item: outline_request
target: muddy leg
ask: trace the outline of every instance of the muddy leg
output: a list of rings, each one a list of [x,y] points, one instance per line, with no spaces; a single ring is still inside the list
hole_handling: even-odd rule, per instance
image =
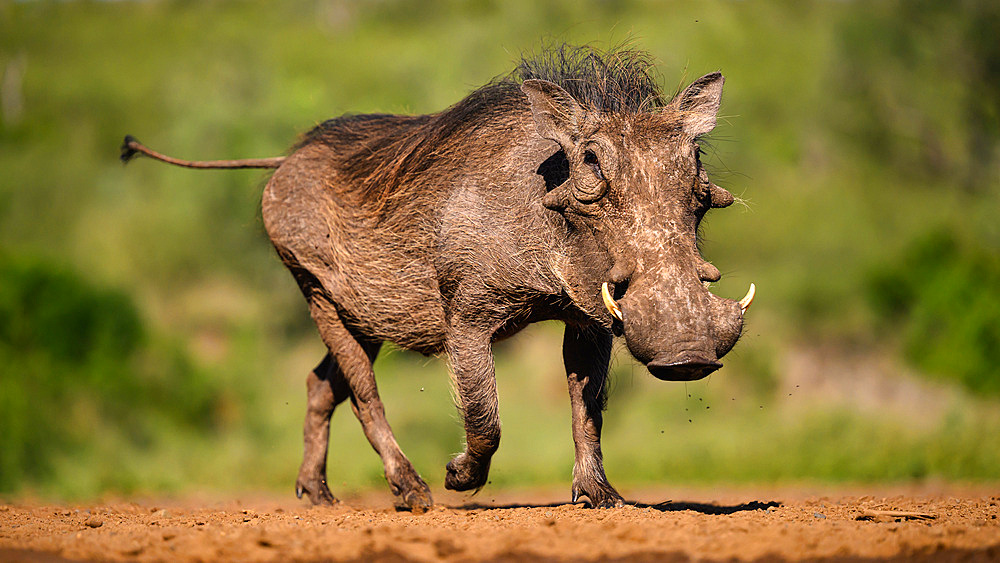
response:
[[[383,405],[379,397],[372,367],[372,361],[379,347],[373,344],[362,344],[344,327],[333,305],[320,297],[314,297],[310,302],[310,310],[323,339],[340,370],[349,389],[353,410],[359,421],[368,440],[383,461],[385,475],[393,493],[400,498],[404,506],[417,512],[422,512],[432,505],[432,498],[428,487],[402,452],[385,417]]]
[[[314,504],[332,504],[337,501],[329,490],[326,480],[326,465],[329,436],[329,422],[335,407],[349,397],[350,392],[341,372],[331,356],[327,354],[321,362],[307,377],[307,411],[303,430],[304,444],[303,460],[296,483],[296,495],[300,498],[306,493]]]
[[[606,383],[612,340],[611,334],[597,329],[585,330],[567,325],[564,336],[563,353],[567,374],[572,413],[572,430],[575,447],[575,460],[573,472],[572,501],[576,502],[581,496],[587,496],[594,507],[617,507],[623,505],[623,499],[609,483],[605,474],[600,443],[603,410],[607,394]]]
[[[474,331],[455,330],[449,338],[447,344],[460,411],[464,421],[466,433],[466,450],[447,464],[445,487],[452,490],[462,491],[481,488],[487,481],[491,458],[499,446],[500,432],[496,386],[490,334],[479,334]]]

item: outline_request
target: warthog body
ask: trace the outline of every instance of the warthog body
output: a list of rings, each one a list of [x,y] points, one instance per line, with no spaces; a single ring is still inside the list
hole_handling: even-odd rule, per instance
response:
[[[209,167],[277,167],[262,197],[264,225],[279,255],[296,279],[329,352],[308,377],[308,410],[304,427],[305,451],[295,490],[317,503],[335,502],[325,480],[329,421],[335,406],[349,399],[370,443],[383,459],[386,479],[404,506],[420,511],[432,504],[430,491],[396,443],[379,398],[371,365],[385,340],[425,354],[447,353],[466,434],[466,450],[447,464],[446,488],[473,490],[485,485],[491,458],[499,445],[500,428],[491,344],[537,321],[557,319],[566,323],[563,351],[569,385],[576,452],[572,488],[572,500],[586,496],[594,506],[619,506],[623,500],[606,479],[599,445],[612,334],[624,334],[630,352],[660,379],[691,380],[710,374],[739,337],[746,304],[711,295],[704,282],[718,281],[719,271],[699,256],[697,226],[709,208],[729,206],[734,197],[709,181],[699,159],[698,138],[714,128],[724,79],[718,72],[704,76],[667,103],[650,74],[647,56],[631,51],[604,52],[565,47],[522,62],[511,75],[480,88],[454,106],[433,116],[355,115],[330,120],[317,127],[284,159],[179,164]],[[130,138],[123,156],[147,150]]]

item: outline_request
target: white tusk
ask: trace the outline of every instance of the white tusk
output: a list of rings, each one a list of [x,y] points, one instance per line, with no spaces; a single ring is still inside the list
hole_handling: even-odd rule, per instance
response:
[[[741,309],[741,311],[744,315],[746,311],[750,306],[755,296],[755,284],[751,283],[749,289],[747,293],[739,302]]]
[[[601,292],[603,301],[606,307],[611,314],[620,321],[623,321],[622,313],[619,307],[611,295],[608,288],[608,283],[604,281]]]

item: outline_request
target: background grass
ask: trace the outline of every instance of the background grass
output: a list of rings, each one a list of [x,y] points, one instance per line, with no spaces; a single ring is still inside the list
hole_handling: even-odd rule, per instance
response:
[[[727,78],[722,116],[708,152],[714,179],[747,203],[708,215],[704,254],[725,273],[714,292],[737,298],[753,280],[760,289],[744,337],[720,372],[703,381],[685,384],[654,381],[621,347],[616,355],[604,446],[609,476],[622,487],[681,482],[870,481],[929,479],[996,480],[1000,475],[1000,47],[994,38],[1000,12],[992,2],[569,2],[323,2],[0,2],[0,457],[0,493],[82,498],[107,493],[291,490],[301,452],[304,376],[324,354],[295,285],[273,254],[259,221],[259,196],[267,175],[255,171],[195,172],[140,161],[123,169],[116,150],[126,132],[168,153],[192,159],[279,155],[316,122],[347,112],[434,112],[453,104],[475,87],[510,70],[519,55],[558,41],[611,45],[626,41],[655,55],[665,90],[674,91],[702,74],[721,68]],[[504,436],[490,487],[569,483],[573,455],[558,325],[544,323],[497,347],[497,368]],[[403,446],[432,487],[441,488],[444,465],[463,443],[443,361],[390,350],[375,365],[389,418]],[[382,485],[381,466],[346,408],[334,415],[329,472],[335,493]]]

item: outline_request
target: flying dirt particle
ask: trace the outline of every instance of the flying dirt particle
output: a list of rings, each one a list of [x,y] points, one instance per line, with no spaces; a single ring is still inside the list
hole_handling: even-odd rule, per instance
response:
[[[689,423],[693,422],[692,421],[692,419],[689,419]]]

